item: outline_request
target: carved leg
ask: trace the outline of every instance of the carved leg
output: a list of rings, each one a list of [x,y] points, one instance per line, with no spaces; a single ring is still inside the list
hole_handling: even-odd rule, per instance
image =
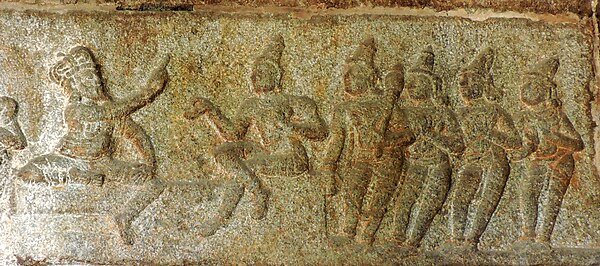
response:
[[[475,248],[478,243],[481,236],[484,232],[503,194],[507,179],[510,173],[510,167],[506,158],[496,158],[497,161],[488,160],[483,162],[489,162],[484,166],[485,168],[482,178],[482,182],[479,194],[473,204],[472,209],[473,212],[472,219],[470,226],[465,234],[465,237],[468,244]]]
[[[399,186],[397,199],[395,199],[394,210],[394,220],[393,224],[394,230],[393,236],[394,240],[393,241],[399,244],[405,244],[407,229],[409,224],[411,212],[421,190],[423,184],[423,180],[427,173],[426,168],[414,163],[415,162],[408,161],[406,175],[403,179],[404,180]]]
[[[574,169],[574,161],[573,157],[569,155],[569,157],[562,161],[561,167],[560,171],[549,169],[550,175],[548,182],[547,196],[542,198],[540,216],[540,223],[538,230],[536,241],[549,244],[556,220],[562,205],[562,201],[570,183]]]
[[[420,194],[418,200],[413,209],[410,225],[408,228],[406,244],[410,246],[418,247],[422,238],[424,237],[432,221],[442,207],[449,189],[450,187],[450,179],[452,171],[448,161],[447,163],[441,163],[438,165],[433,165],[429,167],[430,170],[427,176],[423,176],[427,179],[423,190],[419,190]]]
[[[246,162],[242,160],[242,154],[247,147],[246,143],[226,143],[217,147],[214,152],[218,163],[224,167],[229,172],[236,176],[233,178],[235,179],[246,188],[252,200],[254,209],[251,214],[251,217],[255,219],[261,219],[265,217],[268,209],[268,193],[261,181],[256,175],[248,166]]]
[[[223,194],[222,200],[218,208],[216,216],[200,225],[199,230],[200,234],[204,237],[210,236],[216,233],[217,230],[226,224],[231,217],[234,211],[243,195],[244,191],[244,187],[235,180],[230,181],[225,183],[225,188]]]
[[[360,217],[364,198],[369,184],[369,179],[370,171],[369,166],[358,164],[353,166],[355,168],[345,169],[341,171],[342,183],[341,192],[343,200],[343,219],[341,224],[342,228],[343,237],[351,239],[356,235],[356,229],[359,218]]]
[[[18,177],[27,182],[57,184],[63,184],[69,182],[77,182],[77,180],[72,180],[72,174],[78,171],[84,172],[88,170],[81,170],[84,168],[89,168],[88,162],[81,160],[76,160],[62,156],[53,154],[47,154],[33,159],[16,173]],[[87,181],[82,183],[88,183]]]
[[[371,180],[372,186],[372,194],[364,204],[363,209],[363,213],[358,224],[357,233],[357,241],[369,245],[373,243],[375,235],[387,210],[387,206],[397,186],[401,171],[402,162],[392,163],[383,166],[379,166],[376,172],[374,172]]]
[[[145,183],[143,190],[136,192],[126,203],[122,204],[122,207],[118,209],[115,215],[115,220],[119,228],[119,232],[125,243],[131,246],[134,242],[135,236],[131,226],[135,219],[152,203],[161,195],[164,190],[164,184],[159,179],[155,178]]]
[[[449,203],[450,211],[449,221],[451,236],[451,241],[456,243],[464,241],[465,233],[466,221],[470,203],[473,199],[481,180],[482,170],[481,168],[472,164],[467,164],[460,169],[453,184],[449,197]]]
[[[534,239],[538,215],[538,202],[544,183],[544,178],[547,178],[544,166],[535,161],[527,160],[526,164],[527,172],[523,177],[518,189],[519,195],[519,202],[521,221],[522,225],[521,240],[527,240]]]

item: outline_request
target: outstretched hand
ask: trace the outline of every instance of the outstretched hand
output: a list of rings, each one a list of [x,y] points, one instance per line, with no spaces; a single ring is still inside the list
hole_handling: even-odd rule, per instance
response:
[[[168,76],[167,67],[170,61],[170,55],[165,55],[160,61],[158,66],[152,73],[150,78],[150,82],[155,84],[158,86],[154,89],[160,90],[164,89],[166,83],[168,79]],[[150,86],[153,87],[155,86]]]
[[[213,105],[211,101],[205,98],[201,97],[200,97],[193,102],[191,110],[187,111],[184,113],[184,117],[191,120],[196,118],[208,112],[213,109]]]

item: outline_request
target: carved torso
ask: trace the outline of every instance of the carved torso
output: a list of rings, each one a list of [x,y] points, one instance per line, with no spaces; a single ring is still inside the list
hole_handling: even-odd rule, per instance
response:
[[[348,160],[369,162],[379,160],[385,143],[385,129],[381,125],[386,113],[390,111],[376,99],[367,99],[369,100],[347,102],[342,106],[343,118],[346,125],[346,136],[344,146],[345,148],[341,158]]]
[[[110,155],[113,127],[113,123],[103,116],[102,107],[94,104],[84,104],[79,103],[75,104],[70,104],[65,111],[65,118],[67,125],[67,133],[63,138],[60,145],[59,152],[64,155],[69,157],[90,160],[105,157]]]
[[[498,118],[497,106],[493,104],[481,101],[470,106],[464,107],[459,110],[458,114],[461,118],[460,122],[466,147],[464,154],[465,159],[478,159],[490,153],[495,154],[504,154],[504,149],[489,140],[489,135],[495,128]]]
[[[269,154],[276,153],[284,153],[291,150],[295,144],[290,140],[291,132],[290,120],[294,112],[289,103],[289,99],[284,95],[271,95],[261,98],[255,98],[250,100],[248,111],[253,113],[252,124],[259,133],[260,143],[264,150]]]

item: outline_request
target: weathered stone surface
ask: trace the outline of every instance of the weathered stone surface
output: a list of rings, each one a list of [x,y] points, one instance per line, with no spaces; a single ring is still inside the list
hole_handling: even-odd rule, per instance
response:
[[[380,7],[387,8],[391,7],[428,8],[440,11],[465,8],[475,10],[481,8],[504,12],[505,11],[547,13],[553,14],[572,13],[582,16],[590,16],[592,12],[592,0],[498,0],[494,1],[488,0],[366,0],[359,1],[341,0],[4,0],[1,2],[15,2],[39,5],[68,5],[83,4],[116,6],[118,10],[139,10],[143,11],[152,10],[192,10],[195,5],[197,9],[211,8],[215,6],[243,8],[248,7],[261,7],[266,8],[275,7],[298,8],[327,9],[342,9],[366,7]]]
[[[7,263],[180,264],[193,263],[310,264],[600,264],[600,207],[597,200],[600,185],[595,164],[594,115],[593,28],[588,19],[567,23],[500,18],[475,21],[458,17],[428,17],[362,14],[319,14],[305,19],[281,13],[247,12],[241,14],[213,11],[175,12],[51,11],[3,8],[0,13],[0,91],[3,96],[0,138],[4,153],[0,252]]]

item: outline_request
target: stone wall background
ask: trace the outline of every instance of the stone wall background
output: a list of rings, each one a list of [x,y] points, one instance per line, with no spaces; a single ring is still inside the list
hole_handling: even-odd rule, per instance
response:
[[[210,171],[213,162],[206,155],[207,150],[219,141],[213,130],[201,120],[191,123],[183,119],[183,113],[195,97],[204,96],[213,100],[230,116],[242,100],[250,96],[249,66],[274,34],[281,34],[287,42],[281,63],[284,70],[283,89],[287,93],[312,97],[318,103],[321,114],[330,125],[332,108],[344,99],[341,87],[342,64],[366,35],[374,35],[377,44],[376,65],[383,74],[399,61],[410,67],[416,54],[426,45],[432,45],[436,56],[435,72],[440,76],[454,106],[460,106],[455,75],[484,47],[494,47],[498,55],[493,68],[495,84],[506,93],[501,105],[513,115],[519,114],[518,89],[522,73],[547,55],[558,55],[561,63],[556,78],[567,114],[582,137],[586,148],[578,154],[576,174],[566,196],[552,242],[561,247],[598,248],[600,231],[598,194],[600,183],[594,164],[595,155],[593,134],[595,117],[593,53],[596,38],[588,11],[577,1],[522,2],[508,1],[491,2],[483,1],[468,6],[462,1],[405,4],[417,7],[426,6],[436,9],[491,7],[496,9],[555,13],[572,12],[582,17],[573,23],[558,23],[517,18],[494,18],[478,21],[457,17],[431,17],[355,14],[314,14],[306,18],[255,10],[249,14],[197,10],[193,12],[122,12],[94,10],[43,11],[38,7],[0,7],[0,94],[12,96],[22,105],[19,120],[30,144],[27,150],[18,154],[12,165],[18,168],[35,156],[51,151],[65,131],[62,119],[65,98],[60,88],[48,80],[48,70],[59,54],[78,44],[92,48],[100,64],[110,92],[117,98],[121,98],[142,85],[162,55],[171,54],[169,69],[171,79],[165,92],[157,101],[136,113],[133,117],[150,135],[157,153],[159,177],[174,184],[135,222],[142,240],[132,247],[124,247],[108,218],[73,215],[56,219],[52,215],[24,213],[14,219],[3,216],[0,228],[0,253],[7,257],[13,254],[37,259],[62,258],[98,263],[141,261],[159,263],[207,262],[286,263],[331,263],[343,261],[370,263],[385,262],[389,257],[379,255],[374,258],[346,258],[325,248],[322,187],[323,182],[317,172],[293,178],[273,178],[266,181],[275,194],[276,203],[264,224],[247,218],[247,203],[244,198],[228,227],[207,239],[198,238],[194,225],[211,214],[217,196],[211,191],[219,177]],[[519,164],[513,164],[513,171],[498,209],[483,238],[482,248],[505,249],[517,238],[518,223],[515,188],[519,185]],[[320,6],[346,8],[365,3],[208,2],[192,4],[222,4],[226,6]],[[444,209],[436,219],[424,244],[427,249],[434,249],[447,238]],[[316,167],[323,150],[323,142],[306,142],[311,157]],[[389,219],[385,218],[380,237],[389,232]],[[377,3],[365,5],[382,6],[404,6],[404,3]]]

